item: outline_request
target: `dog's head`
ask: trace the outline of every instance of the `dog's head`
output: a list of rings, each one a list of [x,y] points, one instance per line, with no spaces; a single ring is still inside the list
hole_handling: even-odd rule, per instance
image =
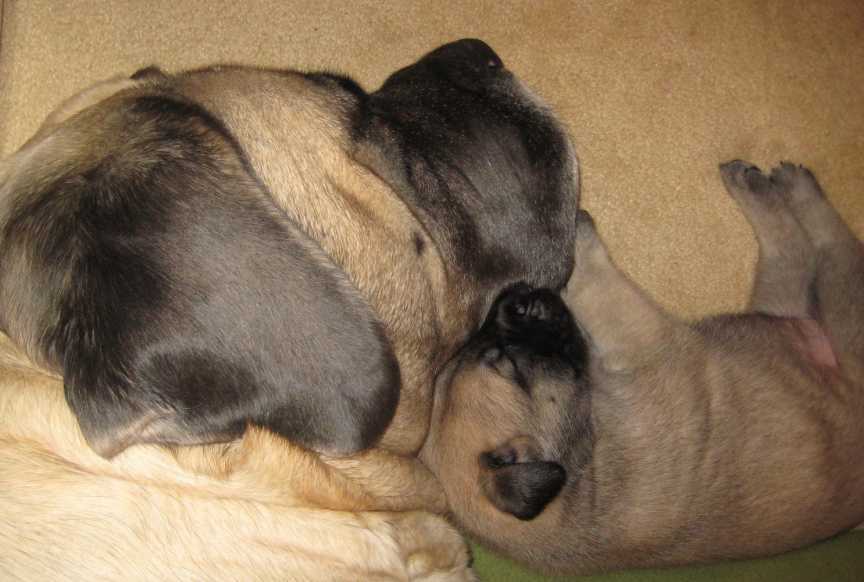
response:
[[[441,374],[430,436],[422,454],[439,476],[459,519],[471,520],[478,504],[491,503],[497,510],[526,521],[535,518],[561,492],[567,482],[590,460],[592,447],[591,394],[586,372],[588,353],[586,341],[557,292],[518,285],[505,290],[496,300],[483,326]]]
[[[64,376],[66,396],[90,445],[107,457],[140,442],[192,444],[224,441],[238,436],[248,423],[263,425],[304,446],[334,454],[350,453],[372,445],[392,420],[400,396],[399,373],[386,332],[350,280],[300,227],[277,209],[237,142],[215,113],[183,97],[168,74],[149,69],[128,79],[101,86],[65,103],[26,147],[0,164],[0,326],[34,359]],[[357,149],[348,153],[374,170],[402,197],[450,266],[491,295],[516,278],[556,288],[565,284],[572,265],[572,237],[578,187],[570,144],[550,113],[524,90],[491,49],[480,41],[466,40],[446,45],[393,75],[378,91],[368,94],[349,79],[327,74],[306,74],[304,82],[327,86],[329,93],[314,105],[334,112],[328,123],[343,123]],[[492,300],[474,293],[467,308],[476,321]],[[302,190],[304,177],[287,172]]]
[[[502,288],[518,281],[558,289],[564,286],[572,269],[572,246],[579,191],[577,163],[568,137],[548,108],[523,86],[492,49],[480,40],[466,39],[445,45],[389,77],[379,90],[369,95],[354,125],[358,157],[389,182],[415,214],[445,259],[445,265],[452,272],[466,273],[486,291],[479,312],[479,320]]]

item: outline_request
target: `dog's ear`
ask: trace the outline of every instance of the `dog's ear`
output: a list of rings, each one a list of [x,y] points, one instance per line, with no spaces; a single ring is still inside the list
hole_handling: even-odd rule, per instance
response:
[[[485,469],[480,488],[493,505],[503,512],[509,513],[522,520],[530,520],[538,516],[553,499],[558,495],[566,481],[566,471],[560,464],[550,461],[536,460],[533,454],[527,453],[525,448],[515,443],[508,443],[492,451],[482,453],[480,460],[481,466]]]
[[[266,427],[302,446],[337,456],[370,447],[389,425],[398,403],[399,375],[394,355],[376,317],[349,279],[312,240],[274,206],[271,199],[249,170],[227,132],[201,108],[169,97],[130,97],[85,120],[93,129],[72,136],[97,153],[84,162],[67,160],[62,147],[53,153],[51,171],[25,166],[3,185],[16,199],[3,228],[0,252],[0,317],[5,330],[39,360],[64,375],[66,397],[90,446],[107,458],[136,443],[202,444],[236,439],[250,423]],[[69,141],[61,129],[54,141]]]

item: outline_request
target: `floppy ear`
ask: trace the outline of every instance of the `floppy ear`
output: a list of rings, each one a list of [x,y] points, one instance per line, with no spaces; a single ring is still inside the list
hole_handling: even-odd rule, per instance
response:
[[[533,455],[527,455],[521,447],[507,444],[493,451],[482,453],[480,462],[489,472],[481,481],[481,488],[489,500],[501,511],[509,513],[522,520],[530,520],[538,516],[544,509],[558,494],[566,481],[566,470],[556,462],[533,460]]]
[[[271,199],[249,171],[226,131],[201,108],[169,97],[141,96],[129,99],[90,120],[93,134],[74,136],[98,152],[84,162],[54,159],[52,167],[61,171],[15,186],[17,200],[3,229],[0,286],[3,324],[23,346],[34,346],[40,359],[63,373],[67,399],[90,446],[107,458],[136,443],[204,444],[238,438],[249,423],[264,426],[304,447],[338,456],[372,446],[393,418],[399,395],[399,374],[394,356],[374,314],[345,275],[310,238],[273,206]],[[28,167],[21,174],[40,170]]]

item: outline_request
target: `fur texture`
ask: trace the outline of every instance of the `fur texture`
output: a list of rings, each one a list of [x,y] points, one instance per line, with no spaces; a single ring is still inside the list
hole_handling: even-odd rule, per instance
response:
[[[690,324],[668,315],[612,264],[588,214],[582,213],[577,223],[576,266],[563,299],[548,291],[519,286],[504,293],[483,329],[450,364],[441,379],[430,436],[422,455],[441,481],[458,522],[476,538],[528,565],[549,572],[585,573],[640,567],[656,567],[771,555],[822,540],[864,522],[864,470],[859,457],[864,438],[864,338],[864,247],[845,225],[807,169],[785,163],[768,175],[738,160],[720,167],[725,185],[752,225],[761,249],[749,313],[720,315]]]
[[[445,510],[439,485],[414,456],[428,433],[434,375],[481,321],[499,290],[519,280],[551,288],[563,288],[571,271],[579,177],[570,143],[550,112],[527,91],[486,44],[470,39],[448,44],[398,72],[371,94],[344,75],[222,66],[171,74],[152,67],[126,78],[109,80],[63,103],[23,149],[0,163],[0,326],[6,332],[0,425],[0,511],[11,516],[0,530],[0,569],[18,576],[116,578],[161,578],[471,580],[464,542],[438,514]]]

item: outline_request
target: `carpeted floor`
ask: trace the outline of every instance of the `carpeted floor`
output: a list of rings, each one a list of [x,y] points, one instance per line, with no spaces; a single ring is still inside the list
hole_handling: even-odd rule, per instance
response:
[[[297,1],[151,0],[147,2],[78,0],[5,0],[0,37],[0,156],[15,151],[59,100],[96,80],[154,63],[168,70],[221,61],[304,68],[328,68],[350,73],[368,88],[375,88],[389,73],[445,41],[468,36],[482,37],[497,50],[507,64],[551,103],[572,132],[583,167],[583,204],[592,211],[618,262],[672,311],[691,317],[744,306],[755,257],[755,244],[744,220],[720,186],[716,164],[738,156],[768,166],[783,158],[806,163],[817,173],[836,205],[860,234],[864,235],[864,7],[862,0],[783,0],[671,1],[645,0],[419,2],[308,0]],[[837,542],[855,551],[823,554],[854,568],[854,578],[814,577],[802,579],[864,579],[864,561],[849,562],[856,553],[864,555],[864,537],[852,537]],[[703,579],[779,579],[771,577],[745,578],[702,570]],[[487,568],[490,557],[480,554],[477,565]]]

